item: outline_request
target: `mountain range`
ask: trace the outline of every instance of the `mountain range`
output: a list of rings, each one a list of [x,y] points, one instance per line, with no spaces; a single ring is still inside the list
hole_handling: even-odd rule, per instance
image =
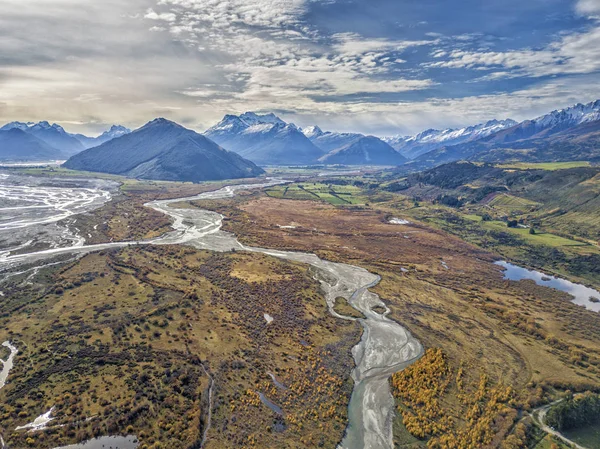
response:
[[[475,125],[462,128],[451,128],[442,130],[430,129],[424,131],[414,136],[405,136],[385,137],[382,139],[407,158],[412,159],[441,147],[454,145],[474,141],[511,127],[517,125],[516,121],[509,119],[504,120],[491,120],[485,123]]]
[[[234,153],[224,149],[206,137],[163,118],[158,118],[134,131],[108,141],[98,146],[85,150],[66,161],[63,166],[70,169],[108,173],[143,179],[192,182],[252,177],[262,175],[264,171],[251,162]]]
[[[326,132],[317,126],[301,128],[274,115],[249,112],[239,115],[227,115],[217,124],[203,133],[206,139],[259,165],[306,165],[311,164],[376,165],[402,165],[408,170],[418,170],[458,160],[497,162],[520,161],[572,161],[577,160],[600,161],[600,100],[585,104],[579,104],[518,123],[512,119],[496,120],[457,129],[427,130],[413,136],[401,136],[381,138],[355,133]],[[105,148],[106,143],[129,136],[130,130],[121,126],[114,126],[100,136],[92,138],[79,134],[70,134],[58,125],[45,122],[34,123],[12,122],[0,128],[0,159],[61,159],[90,148]],[[167,138],[165,146],[154,151],[174,151],[173,141]],[[126,140],[118,140],[122,151],[130,151],[123,144]],[[154,152],[149,152],[147,159],[152,160]],[[207,146],[209,142],[203,142],[201,146]]]
[[[381,139],[356,133],[346,133],[324,132],[316,125],[302,130],[292,123],[287,123],[272,113],[261,115],[251,112],[247,112],[238,116],[226,115],[221,122],[206,131],[205,135],[224,147],[241,155],[260,165],[299,165],[320,163],[331,164],[362,165],[397,165],[403,163],[407,160]]]
[[[127,128],[120,126],[113,126],[98,137],[90,137],[80,134],[73,134],[66,132],[62,126],[44,121],[38,123],[30,122],[21,122],[15,121],[0,127],[0,159],[8,160],[61,159],[74,155],[88,148],[96,146],[114,138],[130,132]],[[19,134],[13,130],[20,130]]]
[[[600,160],[600,100],[585,104],[578,104],[568,108],[554,111],[531,120],[527,120],[478,139],[453,145],[443,145],[434,150],[420,155],[412,162],[418,167],[439,165],[445,163],[460,160],[485,161],[494,162],[519,161],[544,162],[585,160],[595,162]]]

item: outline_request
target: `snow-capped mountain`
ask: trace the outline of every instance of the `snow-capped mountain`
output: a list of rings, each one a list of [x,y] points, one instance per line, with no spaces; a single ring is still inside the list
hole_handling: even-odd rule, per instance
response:
[[[83,144],[86,149],[98,146],[113,139],[130,133],[132,131],[125,127],[118,125],[113,125],[110,129],[104,132],[100,135],[96,137],[89,137],[82,134],[78,134],[72,135],[76,138]]]
[[[16,121],[7,124],[1,127],[0,131],[7,131],[13,129],[18,129],[36,137],[51,147],[64,154],[62,156],[70,156],[91,147],[97,146],[110,140],[132,132],[124,126],[114,125],[98,137],[89,137],[82,134],[73,134],[69,133],[61,126],[55,123],[51,125],[48,121],[32,122],[22,122]]]
[[[545,138],[565,131],[571,128],[600,120],[600,99],[586,104],[577,104],[571,107],[559,110],[555,110],[532,120],[527,120],[494,135],[490,142],[497,143],[505,143],[514,142],[526,139],[532,139]]]
[[[597,160],[600,156],[598,151],[600,138],[600,99],[584,105],[580,104],[560,110],[556,110],[531,120],[527,120],[484,137],[457,144],[445,144],[416,158],[416,162],[422,164],[435,165],[458,160],[481,160],[495,162],[517,160],[541,162],[550,161]]]
[[[15,121],[6,124],[0,128],[0,131],[7,131],[13,129],[18,129],[22,131],[26,131],[30,128],[34,126],[36,124],[33,122],[23,122]]]
[[[600,100],[597,100],[584,105],[580,103],[568,108],[560,110],[555,110],[545,115],[539,117],[533,120],[539,128],[549,128],[559,125],[561,126],[566,125],[573,126],[594,121],[600,120]]]
[[[68,133],[59,124],[51,124],[45,120],[35,124],[31,123],[16,122],[10,123],[4,127],[9,129],[13,128],[17,128],[30,134],[45,142],[45,143],[67,155],[72,155],[84,150],[85,148],[78,139]]]
[[[382,139],[393,147],[406,157],[410,159],[416,158],[423,154],[441,147],[455,145],[467,142],[478,140],[503,130],[517,125],[516,121],[509,119],[504,120],[491,120],[485,123],[456,129],[446,129],[442,130],[430,129],[413,136],[402,136],[386,137]]]
[[[206,131],[205,135],[225,148],[235,152],[260,165],[288,165],[309,164],[315,162],[324,153],[317,147],[293,124],[289,124],[273,114],[260,115],[253,112],[247,112],[239,116],[226,115],[221,122]]]
[[[308,139],[324,152],[327,153],[346,146],[359,139],[365,137],[363,134],[353,133],[324,132],[317,126],[311,126],[301,130]]]

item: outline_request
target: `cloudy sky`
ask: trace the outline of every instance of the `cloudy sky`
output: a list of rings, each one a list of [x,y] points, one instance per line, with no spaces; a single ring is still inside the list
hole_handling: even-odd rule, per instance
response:
[[[114,122],[135,128],[160,115],[198,130],[205,130],[227,113],[270,110],[299,125],[319,124],[323,129],[359,131],[382,135],[414,133],[426,128],[469,125],[493,118],[526,119],[553,109],[600,98],[600,0],[418,0],[0,0],[0,122],[50,120],[72,131],[96,133]]]

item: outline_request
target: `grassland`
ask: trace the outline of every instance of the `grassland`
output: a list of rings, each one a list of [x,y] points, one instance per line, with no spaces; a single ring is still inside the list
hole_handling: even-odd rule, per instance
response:
[[[600,449],[600,426],[591,426],[581,429],[574,431],[568,431],[564,433],[568,438],[585,447],[589,449]]]
[[[350,349],[361,335],[359,325],[330,317],[318,287],[306,267],[255,254],[215,254],[175,246],[137,248],[91,254],[67,266],[42,273],[25,289],[16,281],[5,290],[6,300],[0,303],[0,340],[10,339],[19,349],[9,383],[0,393],[0,432],[10,447],[53,447],[87,439],[95,435],[137,434],[141,448],[198,448],[211,412],[212,426],[208,430],[205,448],[282,447],[335,447],[345,429],[347,405],[353,386],[349,377],[352,365]],[[54,407],[55,419],[46,431],[32,433],[13,430]],[[277,415],[259,400],[261,392],[285,411],[285,416]],[[285,389],[276,386],[267,373],[273,373]],[[212,404],[208,402],[211,377],[214,381]],[[263,314],[270,314],[275,320],[267,324]]]
[[[537,163],[519,162],[504,164],[498,164],[498,167],[509,169],[526,170],[552,170],[550,171],[582,167],[589,167],[590,163],[587,161],[572,161],[570,162],[559,162]]]

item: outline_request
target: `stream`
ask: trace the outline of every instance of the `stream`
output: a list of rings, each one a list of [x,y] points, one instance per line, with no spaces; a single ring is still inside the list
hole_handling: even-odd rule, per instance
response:
[[[11,255],[0,261],[0,270],[13,269],[16,265],[36,263],[48,258],[62,254],[82,254],[105,249],[140,244],[153,244],[157,245],[182,244],[205,250],[222,251],[240,250],[260,253],[283,259],[307,264],[315,268],[331,314],[342,319],[358,321],[363,328],[362,338],[352,350],[355,366],[352,372],[354,387],[348,410],[349,422],[339,449],[393,449],[393,421],[395,414],[395,404],[390,390],[389,377],[394,373],[408,366],[423,355],[423,347],[404,327],[387,317],[390,311],[380,298],[368,289],[379,283],[380,278],[360,267],[323,260],[313,254],[251,247],[241,244],[234,235],[221,230],[223,218],[220,214],[203,209],[177,209],[171,205],[179,202],[229,198],[234,196],[237,191],[270,186],[287,182],[280,179],[273,179],[261,184],[227,186],[218,190],[190,197],[151,202],[145,205],[170,216],[173,220],[173,231],[153,240],[136,242],[120,242],[64,248],[55,248],[28,254]],[[336,297],[344,297],[352,307],[363,314],[365,318],[360,319],[342,316],[333,311]],[[374,308],[385,309],[383,313],[374,312]]]

